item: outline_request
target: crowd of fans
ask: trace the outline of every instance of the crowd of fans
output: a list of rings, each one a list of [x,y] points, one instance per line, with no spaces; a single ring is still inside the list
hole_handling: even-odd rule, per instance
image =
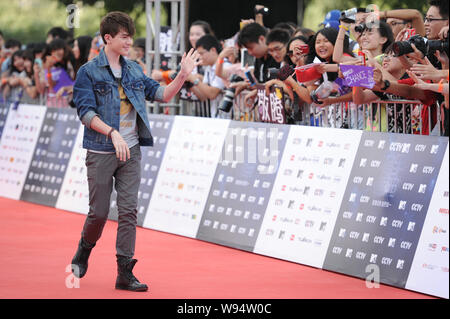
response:
[[[73,86],[78,70],[83,64],[97,56],[104,45],[99,32],[93,36],[85,35],[72,38],[69,32],[60,27],[54,27],[48,31],[46,41],[41,43],[31,43],[24,45],[17,39],[4,39],[3,34],[0,30],[0,58],[1,76],[0,97],[1,103],[16,103],[41,104],[53,107],[69,107],[72,99]],[[141,38],[135,40],[133,47],[128,58],[132,58],[143,66],[145,39]]]
[[[431,0],[425,16],[415,9],[376,10],[371,6],[367,8],[346,8],[329,12],[317,31],[301,27],[289,22],[281,22],[268,30],[263,21],[268,9],[260,5],[255,6],[255,19],[242,20],[235,35],[225,40],[217,39],[209,23],[205,21],[196,21],[190,25],[188,36],[188,50],[195,47],[201,57],[201,64],[188,78],[180,95],[193,100],[208,101],[208,117],[232,118],[233,108],[229,108],[229,101],[239,99],[250,109],[254,108],[258,98],[255,83],[264,84],[267,90],[274,85],[283,89],[286,98],[293,103],[286,104],[287,123],[316,125],[319,118],[334,127],[378,130],[394,132],[449,135],[448,71],[449,67],[448,37],[449,13],[447,0]],[[4,40],[0,31],[1,97],[9,100],[53,106],[69,106],[74,79],[80,66],[96,56],[104,45],[99,34],[71,39],[66,31],[60,28],[49,30],[46,43],[32,43],[25,46],[15,39]],[[373,68],[374,88],[347,87],[343,81],[342,65],[365,65]],[[145,72],[145,38],[136,39],[128,58],[140,64]],[[165,85],[173,79],[178,70],[154,69],[149,76]],[[404,103],[383,103],[374,108],[361,106],[379,101],[418,100],[421,105]],[[295,70],[308,70],[301,79]]]

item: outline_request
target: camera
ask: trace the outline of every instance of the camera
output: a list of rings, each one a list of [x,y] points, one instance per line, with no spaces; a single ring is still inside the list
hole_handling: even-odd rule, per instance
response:
[[[258,10],[255,7],[254,11],[255,15],[257,14],[261,14],[265,16],[267,16],[269,13],[269,8],[265,7],[263,8],[262,8]]]
[[[357,8],[351,8],[353,9],[346,10],[342,12],[341,11],[341,16],[340,20],[347,23],[355,23],[356,19],[356,14],[358,10]]]
[[[368,29],[367,25],[365,24],[358,24],[360,25],[356,25],[354,29],[355,29],[355,32],[362,33],[367,29]]]
[[[396,57],[401,56],[410,53],[414,52],[413,48],[412,48],[411,44],[414,44],[418,50],[422,52],[424,56],[426,56],[437,51],[444,52],[449,54],[449,50],[448,39],[442,40],[444,41],[438,40],[429,40],[418,35],[414,35],[406,41],[398,41],[393,44],[393,50]]]
[[[267,72],[267,73],[269,80],[276,79],[280,79],[278,80],[284,81],[291,75],[293,74],[294,70],[290,65],[286,65],[279,69],[275,68],[269,68]]]
[[[427,45],[428,43],[428,51],[429,53],[433,53],[436,51],[445,52],[449,57],[449,47],[448,38],[447,38],[443,40],[428,40]]]
[[[225,91],[224,96],[218,108],[220,110],[227,113],[230,112],[231,109],[233,105],[233,102],[235,95],[236,88],[228,88],[223,91]],[[240,82],[245,80],[241,77],[235,74],[234,74],[229,78],[230,83],[235,83]]]

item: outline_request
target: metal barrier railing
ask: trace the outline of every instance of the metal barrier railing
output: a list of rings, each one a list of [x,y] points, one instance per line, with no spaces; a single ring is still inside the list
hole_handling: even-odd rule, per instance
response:
[[[443,135],[444,131],[442,125],[441,107],[438,102],[431,106],[423,105],[420,101],[406,100],[393,100],[383,101],[379,100],[369,104],[357,105],[352,102],[348,102],[330,105],[324,107],[314,104],[293,105],[301,115],[301,119],[294,123],[299,125],[354,129],[371,131],[407,134],[434,135]],[[256,102],[249,106],[245,105],[244,100],[246,95],[250,91],[244,91],[234,97],[231,119],[238,121],[259,122],[260,116]],[[185,115],[203,117],[213,117],[209,100],[203,102],[196,100],[190,101],[182,99],[180,115]],[[60,108],[69,107],[69,99],[65,96],[60,97],[44,95],[40,98],[37,104]],[[17,103],[17,101],[7,101],[0,95],[0,99],[3,104]]]
[[[438,102],[434,105],[430,106],[424,105],[419,101],[411,100],[380,100],[367,104],[359,105],[349,102],[329,105],[325,107],[314,104],[305,104],[294,106],[300,108],[301,118],[296,124],[303,125],[354,129],[383,132],[409,134],[432,135],[443,135],[441,108]],[[259,114],[254,105],[250,107],[244,104],[244,99],[248,91],[244,91],[235,97],[233,109],[234,111],[234,120],[246,121],[259,121]]]

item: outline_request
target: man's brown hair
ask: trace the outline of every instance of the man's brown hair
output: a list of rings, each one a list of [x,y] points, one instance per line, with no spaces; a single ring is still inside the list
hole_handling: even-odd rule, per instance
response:
[[[110,34],[114,38],[119,32],[123,31],[128,33],[132,38],[135,33],[135,26],[133,21],[130,16],[125,13],[117,11],[115,11],[107,14],[102,20],[100,24],[100,33],[105,44],[107,43],[104,37],[106,34]]]

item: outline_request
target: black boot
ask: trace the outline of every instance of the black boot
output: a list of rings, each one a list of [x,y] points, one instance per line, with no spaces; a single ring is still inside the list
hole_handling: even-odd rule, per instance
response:
[[[148,290],[148,286],[139,282],[137,278],[133,275],[132,271],[137,261],[136,259],[132,259],[127,257],[117,256],[118,274],[115,287],[117,289],[135,291],[139,291],[139,292]]]
[[[76,277],[81,278],[86,274],[88,266],[88,259],[90,255],[92,248],[96,245],[94,244],[87,243],[82,237],[79,242],[78,248],[76,253],[72,260],[72,272]]]

